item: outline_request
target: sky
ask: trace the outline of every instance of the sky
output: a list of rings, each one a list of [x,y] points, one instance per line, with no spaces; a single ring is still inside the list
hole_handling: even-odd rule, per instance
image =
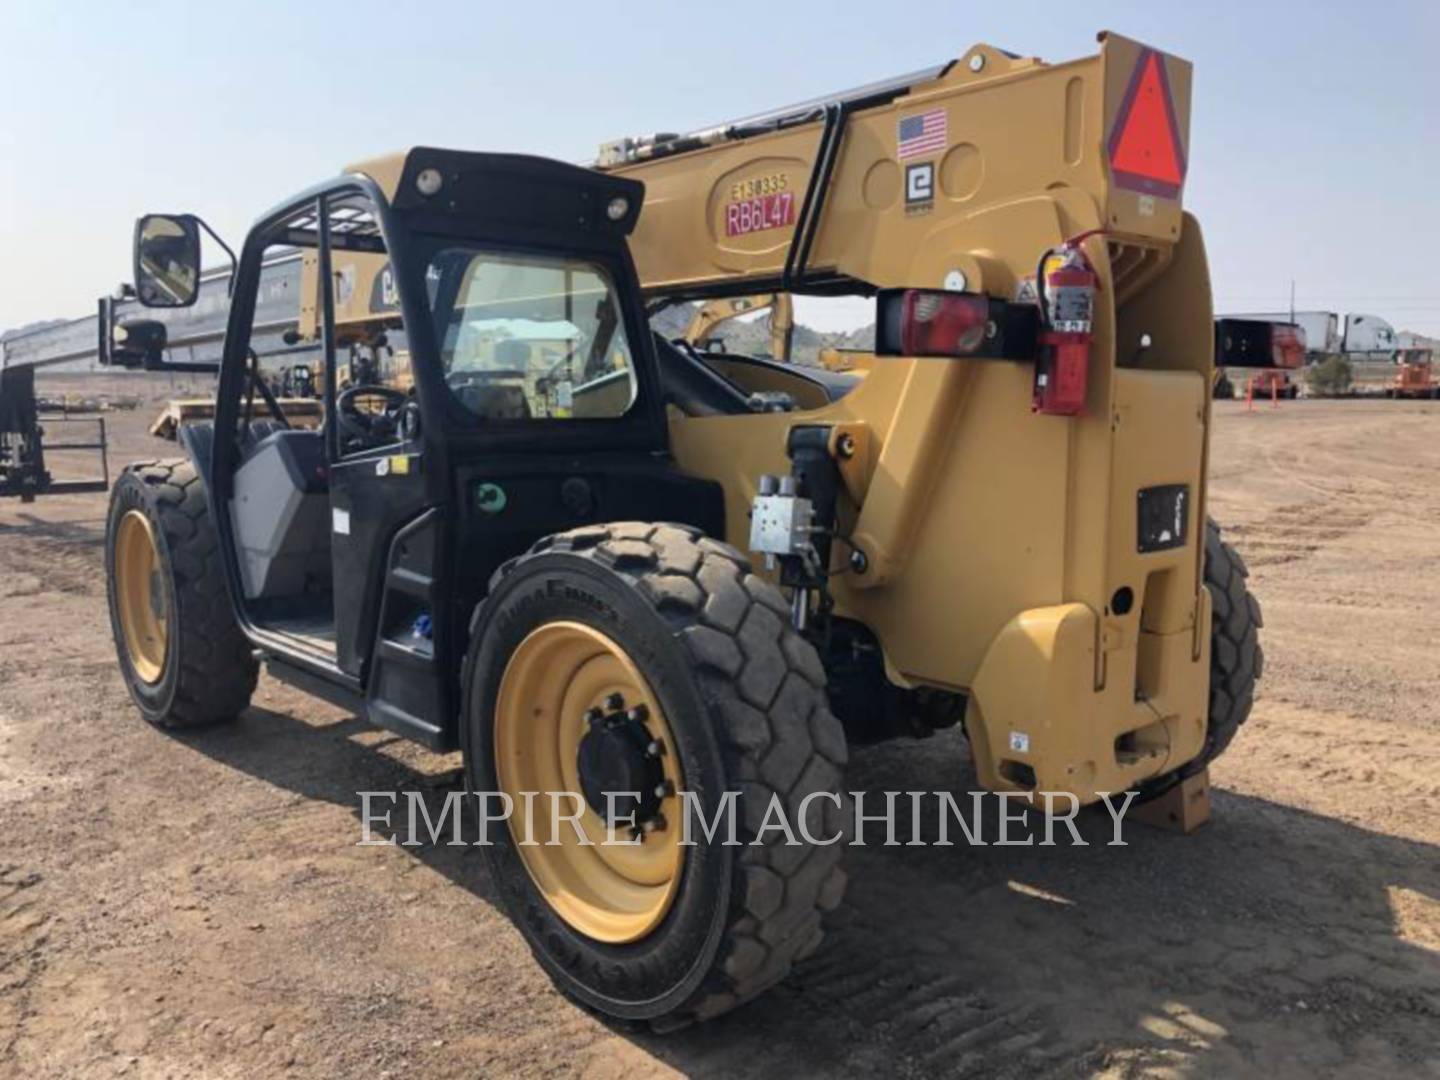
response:
[[[249,0],[239,4],[0,1],[0,328],[93,311],[94,299],[127,278],[132,221],[147,210],[197,212],[237,247],[249,223],[269,206],[357,160],[416,144],[535,153],[573,161],[590,160],[601,141],[629,133],[696,128],[944,62],[979,41],[1057,62],[1094,53],[1096,31],[1111,29],[1193,61],[1195,73],[1186,204],[1205,228],[1217,311],[1284,310],[1294,281],[1297,307],[1379,314],[1399,328],[1440,336],[1440,107],[1440,2],[1121,2],[1107,3],[801,0],[750,5],[636,2],[401,3]],[[822,329],[849,329],[870,319],[869,303],[800,307],[800,318]]]

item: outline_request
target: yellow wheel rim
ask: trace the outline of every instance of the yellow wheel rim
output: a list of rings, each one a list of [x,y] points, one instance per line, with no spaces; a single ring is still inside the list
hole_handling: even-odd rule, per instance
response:
[[[126,654],[136,675],[147,684],[157,684],[164,671],[167,650],[168,604],[162,578],[160,560],[152,525],[147,515],[137,508],[124,513],[118,526],[115,551],[115,584],[117,604]]]
[[[684,849],[680,844],[680,792],[683,779],[671,730],[651,688],[623,648],[607,636],[581,623],[557,622],[540,627],[526,637],[511,656],[501,681],[495,712],[495,753],[499,787],[514,801],[509,826],[527,872],[552,909],[574,929],[598,941],[618,944],[642,939],[661,922],[669,910],[682,877]],[[641,716],[630,724],[642,724],[654,761],[661,767],[667,791],[637,844],[604,843],[633,839],[622,823],[613,832],[584,798],[579,763],[580,746],[597,712],[614,713],[618,701]],[[558,797],[559,821],[552,812],[552,792],[578,793],[576,798]],[[584,844],[566,817],[579,811],[578,828],[590,844]],[[532,792],[532,811],[527,822],[525,792]]]

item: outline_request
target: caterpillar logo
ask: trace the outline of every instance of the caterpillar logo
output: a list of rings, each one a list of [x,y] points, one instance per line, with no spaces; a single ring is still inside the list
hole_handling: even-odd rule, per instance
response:
[[[399,298],[397,281],[392,265],[387,261],[374,280],[371,292],[369,309],[371,313],[398,310]]]

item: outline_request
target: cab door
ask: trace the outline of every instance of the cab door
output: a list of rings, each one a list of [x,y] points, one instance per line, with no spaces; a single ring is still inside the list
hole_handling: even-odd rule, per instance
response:
[[[369,198],[357,194],[328,199],[315,255],[325,359],[324,390],[329,458],[336,665],[364,685],[367,717],[372,722],[437,748],[445,743],[432,627],[447,616],[435,580],[441,516],[429,494],[409,341],[386,245]]]

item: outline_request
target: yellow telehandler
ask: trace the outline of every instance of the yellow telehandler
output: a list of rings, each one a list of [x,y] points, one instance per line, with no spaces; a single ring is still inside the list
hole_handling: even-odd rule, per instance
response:
[[[556,985],[593,1009],[663,1028],[711,1017],[757,996],[817,948],[846,884],[842,858],[853,823],[843,772],[851,745],[963,724],[983,786],[1039,802],[1044,793],[1160,795],[1201,775],[1247,717],[1262,660],[1245,566],[1204,516],[1214,330],[1201,229],[1181,207],[1188,155],[1191,65],[1112,34],[1093,56],[1053,65],[981,45],[930,71],[702,132],[617,141],[592,169],[527,157],[421,148],[356,165],[269,211],[252,227],[237,261],[213,422],[182,427],[183,459],[130,466],[113,487],[107,545],[110,603],[120,665],[140,713],[159,726],[224,722],[247,708],[259,669],[437,750],[462,749],[495,889]],[[653,334],[646,315],[665,304],[771,293],[873,297],[877,339],[862,376],[764,361],[724,364]],[[195,303],[201,222],[187,215],[147,216],[136,228],[136,295],[156,307]],[[256,343],[283,326],[316,347],[326,421],[318,431],[293,427],[263,383]],[[375,364],[370,382],[339,379],[350,347],[392,350],[405,385]],[[572,793],[575,813],[500,813],[548,791]],[[265,258],[301,248],[306,269]]]

